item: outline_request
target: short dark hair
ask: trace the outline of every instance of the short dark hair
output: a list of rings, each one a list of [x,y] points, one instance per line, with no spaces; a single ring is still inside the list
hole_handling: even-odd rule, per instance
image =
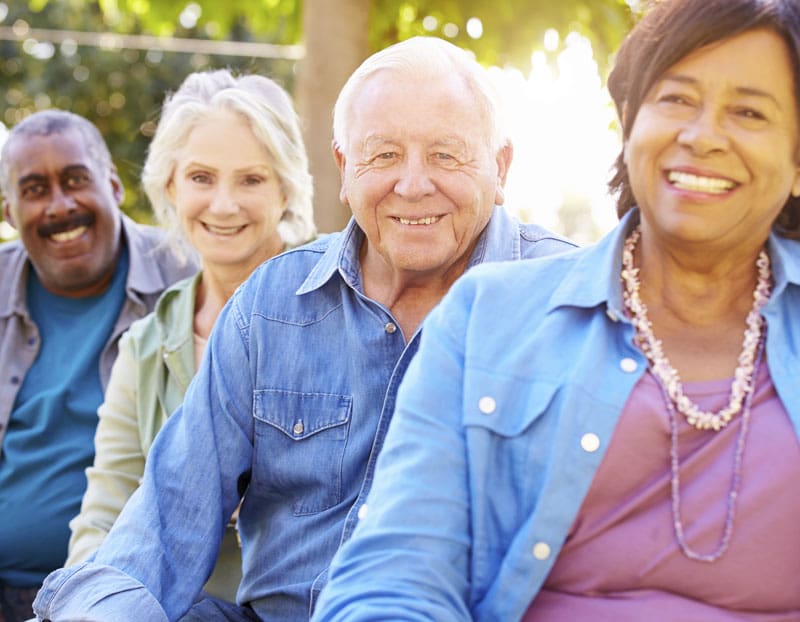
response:
[[[621,120],[624,108],[623,138],[627,139],[643,101],[651,88],[670,67],[697,49],[757,28],[766,28],[779,34],[786,42],[792,63],[795,101],[800,117],[800,2],[796,0],[656,0],[626,38],[617,54],[614,68],[609,76],[608,88]],[[620,218],[636,205],[622,152],[614,164],[614,175],[608,185],[612,193],[617,193],[617,213]],[[776,232],[787,237],[800,238],[800,199],[790,195],[775,223]]]
[[[63,133],[70,130],[77,130],[85,141],[87,150],[91,158],[103,169],[112,170],[114,166],[107,146],[100,132],[94,124],[84,117],[64,110],[54,109],[49,109],[34,113],[26,117],[12,128],[9,132],[0,154],[0,186],[7,195],[14,192],[12,188],[8,188],[9,174],[11,164],[8,160],[8,151],[12,143],[20,137],[43,136]]]

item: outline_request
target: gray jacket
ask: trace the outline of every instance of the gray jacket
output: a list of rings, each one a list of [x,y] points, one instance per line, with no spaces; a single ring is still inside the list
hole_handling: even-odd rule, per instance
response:
[[[0,351],[0,454],[3,438],[17,394],[28,371],[38,355],[40,342],[39,333],[26,308],[26,286],[28,271],[31,267],[25,247],[17,240],[0,245]],[[179,279],[193,274],[198,268],[191,262],[182,265],[167,246],[162,244],[163,232],[159,228],[138,224],[123,214],[122,221],[122,233],[129,252],[129,269],[126,284],[126,299],[111,335],[103,350],[99,362],[100,377],[104,390],[108,382],[112,365],[117,355],[118,339],[131,323],[149,313],[163,290]]]

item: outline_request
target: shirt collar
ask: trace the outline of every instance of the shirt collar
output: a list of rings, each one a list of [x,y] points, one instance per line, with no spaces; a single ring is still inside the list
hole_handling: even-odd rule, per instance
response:
[[[361,245],[364,239],[364,234],[352,217],[345,229],[338,233],[328,235],[323,238],[327,243],[327,247],[324,251],[322,258],[316,263],[307,277],[295,293],[301,295],[318,289],[326,283],[338,272],[347,285],[359,292],[363,292],[359,255]]]
[[[638,209],[632,209],[623,217],[618,225],[594,246],[581,250],[570,277],[563,280],[551,299],[551,309],[563,305],[591,308],[603,304],[607,305],[609,313],[622,318],[625,314],[622,298],[622,286],[620,277],[622,250],[626,237],[630,231],[639,221]],[[770,235],[767,247],[771,258],[774,283],[772,298],[776,300],[789,283],[800,285],[800,242],[776,235],[773,231]],[[597,266],[604,267],[598,273]]]
[[[773,231],[770,235],[767,248],[770,255],[774,285],[771,299],[778,297],[789,284],[800,285],[800,241],[792,240],[776,235]]]
[[[490,262],[509,260],[516,260],[521,259],[520,225],[517,219],[509,215],[502,206],[494,206],[492,215],[488,223],[479,237],[475,248],[467,265],[467,269],[479,264]]]
[[[589,308],[604,304],[608,305],[608,311],[620,317],[624,316],[620,275],[622,250],[627,234],[638,221],[638,209],[632,209],[623,217],[618,225],[595,245],[576,251],[579,255],[571,272],[569,278],[565,278],[555,291],[551,300],[551,308],[562,306],[575,306]]]
[[[26,293],[27,273],[31,267],[21,241],[18,239],[13,241],[4,243],[4,252],[9,254],[10,258],[4,268],[6,272],[0,280],[0,317],[6,317],[15,313],[27,316],[26,301]]]

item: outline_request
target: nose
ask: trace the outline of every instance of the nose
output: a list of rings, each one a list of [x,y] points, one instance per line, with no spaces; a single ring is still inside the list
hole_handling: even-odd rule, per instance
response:
[[[399,171],[400,176],[395,185],[394,189],[395,193],[409,201],[415,202],[435,193],[436,188],[431,178],[429,168],[424,158],[420,157],[408,157]]]
[[[699,110],[694,117],[686,121],[678,136],[678,143],[699,155],[707,155],[717,152],[723,152],[728,148],[729,140],[724,128],[720,122],[720,118],[712,108],[708,107]]]
[[[235,197],[235,193],[226,185],[220,183],[215,189],[209,207],[209,211],[213,214],[220,216],[224,216],[237,213],[239,209],[238,203]]]
[[[47,206],[46,213],[47,217],[54,220],[63,217],[77,209],[77,206],[74,199],[70,193],[64,191],[59,184],[53,184],[51,192],[50,200]]]

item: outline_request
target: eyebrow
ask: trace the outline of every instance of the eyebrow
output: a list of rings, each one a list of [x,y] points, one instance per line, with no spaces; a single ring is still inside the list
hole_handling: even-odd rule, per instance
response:
[[[778,108],[782,108],[777,98],[769,92],[755,87],[742,86],[738,86],[734,89],[739,95],[752,96],[762,98],[769,100]],[[661,81],[670,81],[693,86],[698,86],[698,81],[691,77],[678,74],[666,74]]]
[[[268,173],[273,171],[273,167],[267,164],[253,164],[255,165],[234,169],[234,173],[238,174],[243,173],[258,172],[263,171]],[[194,168],[207,169],[205,170],[215,171],[219,170],[217,167],[197,161],[191,161],[180,167],[184,170]]]

